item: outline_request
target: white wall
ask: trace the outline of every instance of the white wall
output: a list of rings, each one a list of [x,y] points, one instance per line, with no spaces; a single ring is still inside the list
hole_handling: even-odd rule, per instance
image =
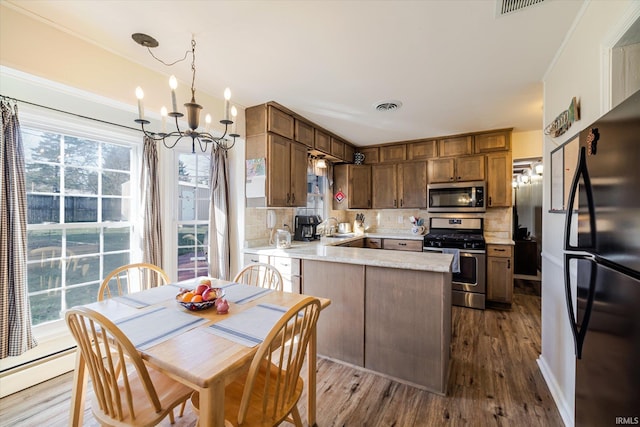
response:
[[[544,122],[545,126],[569,106],[572,97],[579,97],[581,105],[581,120],[577,122],[563,135],[557,138],[545,137],[544,148],[544,163],[549,164],[551,151],[577,133],[610,109],[610,59],[608,53],[618,39],[640,14],[640,3],[636,0],[593,0],[585,3],[573,29],[544,78]],[[563,278],[563,247],[564,215],[547,213],[550,207],[550,174],[544,174],[543,223],[542,310],[542,352],[539,363],[566,425],[574,425],[575,360],[573,340],[565,307],[565,296]]]

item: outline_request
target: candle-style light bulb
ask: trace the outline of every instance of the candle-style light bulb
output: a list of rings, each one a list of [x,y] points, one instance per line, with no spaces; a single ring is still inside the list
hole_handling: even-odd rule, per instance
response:
[[[236,121],[237,113],[237,108],[234,106],[232,106],[231,109],[231,114],[233,123],[232,128],[232,134],[237,134],[237,119]]]
[[[161,109],[162,128],[162,133],[166,133],[166,124],[168,112],[166,107],[163,106]]]
[[[212,119],[210,114],[207,114],[205,117],[205,132],[208,133],[209,133],[210,129],[210,127]]]
[[[143,103],[144,93],[141,87],[137,87],[135,92],[138,102],[138,106],[139,118],[140,120],[144,120],[144,110]]]
[[[225,104],[225,109],[224,120],[229,120],[229,109],[230,105],[229,101],[231,97],[231,92],[229,88],[226,88],[224,92]]]
[[[175,91],[177,87],[177,80],[175,76],[171,74],[169,81],[169,85],[171,89],[171,96],[173,112],[177,112],[177,106],[176,95]]]

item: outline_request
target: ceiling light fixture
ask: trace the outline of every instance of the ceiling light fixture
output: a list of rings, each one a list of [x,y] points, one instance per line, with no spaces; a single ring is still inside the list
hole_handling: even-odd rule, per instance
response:
[[[159,46],[158,42],[153,37],[140,33],[131,35],[134,41],[147,49],[153,58],[167,66],[171,66],[186,59],[190,52],[192,56],[192,64],[191,101],[184,104],[186,110],[188,129],[181,131],[178,119],[185,115],[178,111],[175,90],[178,84],[174,75],[169,78],[169,85],[171,89],[172,111],[168,112],[164,105],[161,110],[162,126],[161,133],[150,132],[144,128],[151,122],[144,118],[144,112],[143,103],[144,93],[141,87],[136,87],[136,96],[138,100],[138,118],[134,121],[141,125],[142,130],[146,136],[156,141],[161,141],[165,147],[172,150],[182,138],[189,137],[192,141],[192,153],[195,153],[196,140],[201,151],[206,152],[211,142],[213,148],[231,149],[235,144],[235,139],[240,136],[237,132],[235,121],[237,114],[236,106],[230,106],[230,88],[225,89],[224,94],[225,101],[224,106],[224,118],[219,122],[225,126],[222,137],[215,137],[210,133],[211,117],[208,113],[205,118],[205,131],[199,131],[200,112],[204,108],[195,101],[195,56],[196,40],[192,37],[191,46],[191,51],[186,51],[184,58],[170,63],[166,63],[158,58],[152,53],[150,48]],[[167,116],[175,119],[176,130],[168,133],[166,132]],[[230,125],[234,125],[228,135]],[[232,138],[230,142],[227,137]]]
[[[543,163],[537,163],[534,167],[535,173],[540,176],[544,175],[543,174],[544,166],[543,168]]]
[[[327,168],[327,164],[325,158],[324,160],[324,156],[319,156],[316,162],[316,167],[321,169],[325,169]]]

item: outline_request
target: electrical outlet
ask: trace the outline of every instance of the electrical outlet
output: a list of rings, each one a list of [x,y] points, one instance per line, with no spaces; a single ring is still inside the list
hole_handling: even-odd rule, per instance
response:
[[[397,218],[398,224],[402,224],[403,222],[403,216],[398,216]]]

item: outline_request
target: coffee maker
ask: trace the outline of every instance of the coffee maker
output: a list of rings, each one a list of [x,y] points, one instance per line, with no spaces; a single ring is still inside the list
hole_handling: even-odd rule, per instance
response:
[[[317,226],[320,224],[321,220],[320,216],[316,215],[303,216],[301,215],[295,215],[295,222],[294,241],[312,241],[318,239],[319,237],[317,234]]]

